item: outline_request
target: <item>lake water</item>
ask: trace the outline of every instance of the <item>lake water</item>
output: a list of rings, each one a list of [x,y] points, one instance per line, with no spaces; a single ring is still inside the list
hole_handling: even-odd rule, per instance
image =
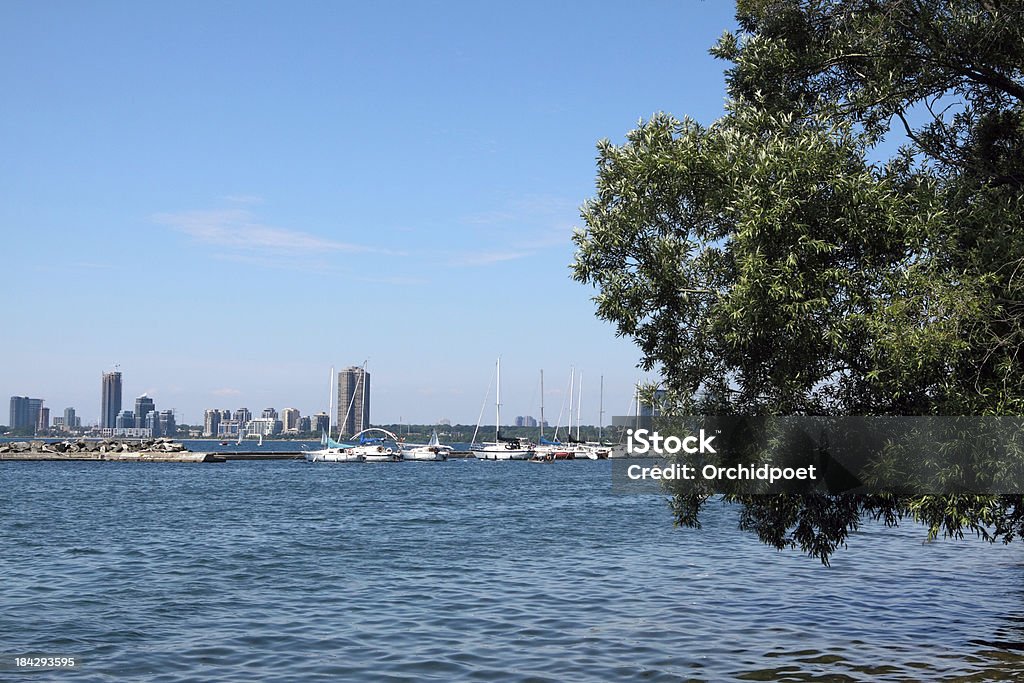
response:
[[[456,460],[445,463],[313,465],[297,460],[196,465],[83,462],[0,463],[0,668],[0,680],[300,681],[323,680],[636,681],[723,680],[1022,680],[1024,669],[1024,546],[990,546],[974,540],[923,544],[924,530],[914,526],[891,531],[871,524],[826,566],[797,552],[778,552],[737,531],[735,510],[712,503],[702,531],[674,529],[663,497],[612,494],[608,461],[550,465]],[[8,665],[13,655],[76,656],[76,670],[22,675]]]

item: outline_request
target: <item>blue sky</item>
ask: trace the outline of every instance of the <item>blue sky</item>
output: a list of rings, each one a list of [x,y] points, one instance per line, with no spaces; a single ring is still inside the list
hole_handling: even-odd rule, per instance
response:
[[[54,414],[72,405],[87,423],[99,417],[100,373],[120,364],[127,402],[145,391],[184,422],[198,421],[205,407],[297,407],[305,414],[326,408],[327,369],[370,361],[373,422],[475,422],[498,355],[503,359],[503,421],[538,412],[537,371],[546,369],[546,413],[554,422],[572,364],[584,375],[583,422],[597,423],[599,377],[604,375],[606,412],[619,415],[628,409],[639,353],[594,316],[591,290],[570,280],[571,230],[580,225],[578,208],[593,192],[597,140],[621,141],[640,119],[660,110],[710,123],[723,111],[723,67],[706,50],[732,22],[732,3],[695,0],[627,2],[408,2],[6,2],[0,5],[0,145],[0,208],[6,281],[0,393],[44,398]]]

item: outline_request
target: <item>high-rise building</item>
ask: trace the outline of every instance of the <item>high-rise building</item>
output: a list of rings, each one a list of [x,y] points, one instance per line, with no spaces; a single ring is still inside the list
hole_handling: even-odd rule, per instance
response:
[[[240,408],[234,412],[232,419],[238,422],[243,426],[252,419],[252,415],[250,411],[246,408]]]
[[[79,426],[79,419],[76,415],[76,412],[74,408],[69,407],[64,410],[64,417],[63,422],[65,431],[69,431],[78,427]]]
[[[275,408],[267,408],[262,411],[261,417],[264,418],[278,419],[278,414]]]
[[[102,374],[102,392],[101,419],[100,428],[115,428],[117,416],[121,412],[122,400],[122,374],[117,371]]]
[[[19,429],[29,426],[29,409],[28,407],[29,397],[15,396],[11,396],[10,401],[10,408],[9,427],[12,429]]]
[[[40,426],[44,400],[42,399],[28,398],[28,412],[29,424],[26,426],[39,430]],[[46,418],[48,426],[49,420],[48,409],[47,412]]]
[[[320,412],[310,417],[309,431],[315,434],[321,434],[327,431],[330,423],[328,414],[324,412]]]
[[[223,413],[228,411],[223,411],[216,409],[207,409],[204,413],[204,422],[203,437],[210,437],[218,436],[218,429],[221,422]]]
[[[253,436],[267,436],[280,433],[281,429],[281,421],[275,418],[269,417],[261,417],[250,420],[245,427],[245,434]]]
[[[238,421],[231,419],[226,420],[221,420],[218,426],[217,433],[217,438],[232,437],[237,437],[242,426]]]
[[[147,413],[144,421],[140,427],[148,430],[151,437],[157,437],[161,436],[159,414],[156,410],[152,410]],[[136,415],[136,424],[139,425],[138,415]]]
[[[339,372],[338,379],[338,398],[337,415],[341,433],[350,435],[370,427],[370,374],[362,368],[353,366]]]
[[[162,437],[174,437],[177,432],[177,424],[172,410],[157,411],[153,410],[147,416],[147,425],[145,425],[150,428],[152,437],[164,436]]]
[[[49,410],[43,407],[44,400],[35,398],[12,396],[10,400],[10,422],[8,426],[12,429],[23,429],[44,430],[49,428]],[[41,425],[45,418],[45,427]]]
[[[162,410],[160,413],[161,432],[163,436],[174,437],[177,433],[177,429],[176,418],[173,410]]]
[[[298,421],[297,431],[301,433],[309,433],[311,430],[311,421],[310,417],[306,416],[301,416]]]
[[[281,419],[283,431],[287,433],[292,433],[299,431],[300,410],[293,408],[286,408],[281,411]]]
[[[135,418],[136,422],[135,427],[141,428],[149,426],[146,421],[149,414],[155,411],[155,404],[152,398],[145,394],[135,400]]]
[[[115,419],[114,426],[113,428],[121,430],[126,429],[135,430],[135,416],[132,410],[124,410],[119,412]]]

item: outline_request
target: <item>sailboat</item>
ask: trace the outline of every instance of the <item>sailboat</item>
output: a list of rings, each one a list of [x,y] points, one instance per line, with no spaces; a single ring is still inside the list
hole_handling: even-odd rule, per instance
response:
[[[404,445],[401,453],[403,460],[426,461],[442,461],[446,460],[452,451],[452,447],[440,444],[436,429],[434,429],[428,444],[424,445],[408,444]]]
[[[353,445],[334,441],[331,437],[333,410],[333,401],[335,393],[334,385],[336,378],[334,367],[330,369],[329,390],[328,428],[322,435],[321,444],[323,448],[313,451],[307,451],[304,456],[308,462],[363,462],[364,456],[360,453],[352,452]],[[341,428],[339,424],[339,440]]]
[[[487,460],[527,460],[531,458],[534,452],[532,447],[528,444],[524,444],[517,438],[506,438],[500,436],[500,357],[496,364],[496,427],[495,442],[481,445],[474,444],[473,451],[476,458]]]
[[[543,370],[541,370],[540,381],[540,390],[541,398],[540,413],[541,417],[540,424],[539,444],[535,448],[535,455],[530,459],[534,462],[552,462],[556,460],[568,460],[575,459],[575,452],[567,449],[557,438],[557,426],[553,441],[546,439],[544,435],[544,391]],[[560,411],[559,422],[561,418],[561,413]]]

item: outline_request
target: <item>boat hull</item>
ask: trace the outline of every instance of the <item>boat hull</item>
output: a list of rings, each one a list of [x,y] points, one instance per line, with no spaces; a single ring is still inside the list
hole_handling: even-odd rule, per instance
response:
[[[326,449],[322,450],[305,452],[305,458],[307,462],[362,462],[364,458],[359,454],[349,452],[344,449]]]
[[[447,458],[447,453],[444,451],[435,452],[429,449],[414,449],[402,452],[402,459],[410,461],[445,461]]]
[[[491,450],[484,449],[472,451],[477,459],[488,460],[529,460],[534,454],[534,450],[524,449],[499,449]]]

